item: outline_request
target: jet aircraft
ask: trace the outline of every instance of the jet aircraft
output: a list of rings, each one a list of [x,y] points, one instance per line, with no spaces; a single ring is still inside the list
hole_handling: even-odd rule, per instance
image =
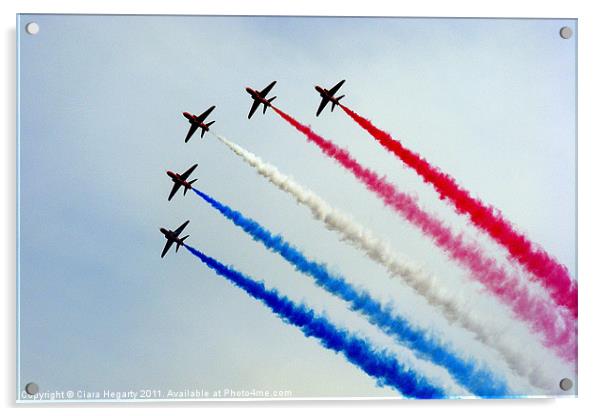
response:
[[[338,97],[334,96],[346,80],[342,80],[330,89],[328,90],[324,88],[319,86],[315,86],[316,92],[317,90],[322,98],[319,106],[317,111],[316,116],[319,116],[322,111],[327,105],[329,102],[332,103],[331,112],[334,111],[335,106],[340,104],[339,101],[346,95],[342,95]]]
[[[173,244],[176,243],[176,252],[178,251],[179,247],[185,244],[184,240],[190,236],[188,235],[181,238],[179,236],[184,229],[190,221],[188,220],[185,222],[174,231],[165,229],[161,227],[160,230],[161,232],[167,240],[161,255],[161,259],[165,256]]]
[[[249,87],[246,87],[246,91],[250,94],[253,100],[252,106],[248,115],[248,119],[250,119],[257,109],[261,103],[264,105],[263,110],[264,115],[267,109],[267,108],[272,106],[272,101],[276,99],[276,96],[268,99],[266,98],[271,89],[273,88],[277,81],[273,81],[266,87],[263,90],[259,91]]]
[[[199,164],[195,164],[183,173],[179,174],[168,170],[166,173],[172,180],[174,184],[168,197],[169,202],[177,192],[183,185],[184,188],[184,195],[186,195],[187,190],[191,189],[193,184],[197,179],[190,181],[187,180],[188,178],[198,165]]]
[[[204,136],[205,132],[209,130],[209,127],[216,121],[212,121],[207,123],[204,121],[208,116],[215,108],[215,106],[211,106],[211,107],[201,114],[196,116],[187,112],[183,112],[184,117],[187,118],[191,126],[184,141],[187,143],[197,130],[199,128],[201,128],[201,138]]]

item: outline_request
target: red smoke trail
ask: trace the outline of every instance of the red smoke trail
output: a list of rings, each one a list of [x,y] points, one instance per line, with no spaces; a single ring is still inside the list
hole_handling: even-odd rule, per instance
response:
[[[544,250],[533,243],[524,235],[515,229],[509,221],[504,218],[500,212],[493,207],[485,205],[482,201],[470,195],[468,191],[460,187],[452,177],[442,172],[419,155],[406,148],[399,142],[393,139],[388,133],[377,128],[368,120],[341,104],[340,107],[358,124],[367,131],[385,148],[392,153],[422,177],[424,181],[433,185],[441,199],[445,199],[452,203],[458,213],[468,214],[472,223],[505,248],[513,259],[517,261],[539,280],[549,293],[552,298],[558,305],[567,307],[573,316],[577,318],[577,284],[571,278],[566,267],[559,263]]]
[[[380,197],[384,203],[392,208],[428,236],[450,257],[469,270],[472,277],[478,281],[510,307],[520,319],[529,322],[532,330],[542,334],[544,338],[544,345],[554,350],[559,356],[568,361],[574,361],[576,349],[575,341],[576,329],[575,322],[561,310],[557,310],[543,299],[532,296],[516,276],[508,275],[504,269],[496,264],[494,259],[486,257],[479,246],[464,241],[461,235],[456,235],[438,219],[424,211],[412,197],[400,191],[383,177],[379,177],[376,173],[364,167],[351,157],[347,151],[315,133],[310,129],[276,107],[272,106],[274,111],[321,149],[323,153],[332,158],[348,170],[370,190]]]

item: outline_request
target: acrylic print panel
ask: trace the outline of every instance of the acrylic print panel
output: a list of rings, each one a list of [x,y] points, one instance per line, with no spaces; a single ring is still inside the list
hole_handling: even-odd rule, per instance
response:
[[[568,19],[506,19],[22,15],[18,17],[18,401],[178,400],[260,398],[502,398],[577,395],[576,134],[576,67],[577,21]]]

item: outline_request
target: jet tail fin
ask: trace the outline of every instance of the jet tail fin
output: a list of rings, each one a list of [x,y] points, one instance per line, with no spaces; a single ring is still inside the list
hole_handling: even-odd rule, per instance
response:
[[[195,179],[193,180],[188,182],[190,186],[191,185],[193,184],[193,183],[197,181],[197,179]],[[184,195],[186,195],[187,191],[191,188],[185,187],[184,190]]]
[[[344,96],[345,98],[345,95],[342,95],[334,99],[336,100],[332,102],[331,112],[334,111],[335,107]]]
[[[182,237],[176,247],[176,252],[178,252],[179,247],[184,244],[183,241],[189,237],[189,235],[185,235],[187,236]]]
[[[270,107],[273,100],[274,101],[277,97],[275,96],[273,97],[269,99],[268,98],[268,103],[270,103]],[[266,103],[264,103],[263,113],[264,115],[268,107],[268,104]]]
[[[205,124],[205,127],[202,127],[201,132],[201,138],[203,138],[204,134],[208,131],[210,126],[214,123],[215,123],[215,121],[211,121],[211,122]]]

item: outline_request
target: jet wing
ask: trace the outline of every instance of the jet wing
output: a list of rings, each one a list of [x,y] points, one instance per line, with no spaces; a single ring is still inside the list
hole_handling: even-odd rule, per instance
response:
[[[329,101],[327,97],[323,97],[316,114],[316,116],[319,116],[322,111],[327,105]]]
[[[186,144],[189,140],[191,138],[198,128],[199,127],[195,124],[192,124],[189,130],[185,139]]]
[[[208,115],[215,109],[215,106],[211,106],[211,107],[201,114],[197,116],[196,117],[198,121],[203,122]]]
[[[166,243],[161,255],[161,258],[163,258],[167,253],[172,245],[174,241],[172,240],[168,240]]]
[[[256,100],[255,99],[252,105],[252,106],[248,115],[248,119],[250,119],[259,106],[260,105],[260,101]]]
[[[190,221],[188,220],[184,223],[174,231],[174,234],[177,236],[183,231]]]
[[[333,95],[338,91],[345,81],[346,80],[342,80],[328,91],[331,96],[335,96]]]
[[[173,186],[171,191],[168,197],[168,201],[172,201],[171,200],[175,194],[176,194],[179,189],[181,185],[179,182],[175,182]]]
[[[274,81],[272,82],[260,92],[261,97],[265,98],[270,91],[274,86],[276,83],[276,81]]]
[[[196,168],[198,165],[199,164],[195,164],[186,171],[182,174],[180,176],[181,179],[186,180],[190,175]]]

